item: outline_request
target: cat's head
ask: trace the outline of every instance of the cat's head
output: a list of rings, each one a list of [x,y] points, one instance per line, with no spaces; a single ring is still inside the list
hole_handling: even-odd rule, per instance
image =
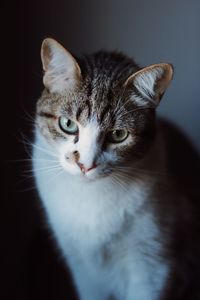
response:
[[[142,158],[148,150],[153,141],[155,133],[155,109],[172,78],[173,70],[171,64],[157,64],[141,69],[130,59],[119,53],[100,52],[77,60],[65,49],[53,39],[45,39],[42,45],[41,54],[44,72],[43,80],[45,89],[37,105],[37,125],[44,136],[55,151],[62,166],[67,172],[91,178],[96,178],[107,175],[121,166],[130,162],[135,162]]]

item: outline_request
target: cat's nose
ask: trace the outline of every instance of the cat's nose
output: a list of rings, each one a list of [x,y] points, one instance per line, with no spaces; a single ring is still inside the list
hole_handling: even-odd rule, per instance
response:
[[[80,168],[83,174],[84,173],[85,174],[86,173],[93,169],[94,169],[98,166],[97,165],[96,163],[92,163],[94,164],[90,167],[87,167],[83,164],[79,162],[77,162],[77,163]]]

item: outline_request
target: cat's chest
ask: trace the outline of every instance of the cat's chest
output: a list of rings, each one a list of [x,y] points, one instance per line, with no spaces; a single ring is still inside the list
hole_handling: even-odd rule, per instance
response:
[[[65,236],[65,242],[76,240],[84,247],[84,243],[89,243],[94,244],[99,243],[103,243],[110,238],[110,236],[120,231],[125,221],[127,215],[135,215],[145,201],[144,191],[140,185],[132,184],[126,190],[119,186],[112,186],[109,182],[103,181],[99,183],[91,183],[78,182],[78,184],[74,178],[69,178],[65,176],[60,176],[50,184],[45,176],[36,175],[37,183],[45,210],[46,210],[49,221],[59,239],[63,239]]]

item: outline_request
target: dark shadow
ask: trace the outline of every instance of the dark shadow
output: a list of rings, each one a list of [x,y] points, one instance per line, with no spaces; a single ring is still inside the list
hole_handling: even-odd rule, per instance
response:
[[[160,121],[165,133],[165,139],[168,141],[167,146],[168,157],[169,167],[169,171],[173,174],[173,178],[175,182],[187,197],[193,201],[197,204],[200,203],[200,155],[196,148],[194,147],[192,143],[184,133],[173,124],[166,120],[162,120]]]
[[[186,136],[175,126],[166,121],[161,121],[165,134],[165,138],[168,142],[167,147],[169,170],[174,184],[178,187],[179,195],[177,195],[177,200],[180,196],[181,201],[178,205],[174,207],[177,220],[174,220],[175,224],[174,229],[172,247],[173,255],[176,259],[172,283],[169,289],[169,297],[163,299],[168,300],[200,300],[200,217],[200,156],[197,150],[193,146]]]
[[[27,253],[26,269],[27,273],[25,285],[27,292],[27,299],[32,300],[38,299],[42,299],[55,300],[55,299],[64,300],[68,299],[71,300],[77,300],[76,294],[71,275],[67,268],[56,247],[54,241],[50,238],[51,234],[46,230],[39,230],[32,238],[32,242],[29,246],[29,249]]]

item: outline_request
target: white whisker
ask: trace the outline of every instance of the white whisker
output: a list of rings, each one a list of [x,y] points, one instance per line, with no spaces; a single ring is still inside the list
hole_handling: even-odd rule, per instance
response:
[[[45,167],[35,168],[34,168],[31,170],[24,171],[27,173],[41,171],[52,170],[56,169],[60,169],[62,167],[58,164],[54,165]]]
[[[45,149],[45,148],[40,147],[37,145],[33,143],[26,143],[29,145],[36,148],[37,149],[51,156],[56,157],[57,157],[56,154],[50,151]]]
[[[26,145],[31,146],[29,147],[33,147],[49,155],[57,158],[56,154],[53,152],[39,146],[30,141],[28,138],[23,135],[23,133],[21,133],[23,139],[22,140],[22,141],[24,144],[26,150]],[[30,153],[27,150],[27,152],[31,158],[31,156]]]
[[[127,111],[124,113],[120,115],[119,113],[118,117],[121,118],[123,117],[123,118],[128,114],[132,113],[136,111],[148,109],[153,109],[156,107],[143,106],[141,107],[140,107]]]
[[[18,184],[20,184],[25,181],[30,179],[35,178],[35,176],[34,171],[38,171],[40,172],[40,176],[47,176],[52,175],[56,172],[55,171],[61,170],[61,166],[57,167],[52,167],[44,169],[44,168],[32,170],[31,169],[29,173],[33,173],[31,175],[27,175],[26,172],[26,171],[20,176],[24,177],[23,179],[18,182]]]
[[[64,171],[62,168],[61,170],[57,172],[55,176],[51,178],[48,182],[48,184],[52,182],[53,181],[62,174],[64,173]]]
[[[33,125],[35,122],[35,112],[33,116],[26,110],[22,102],[21,103],[21,107],[26,117],[27,118],[24,117],[23,115],[24,119],[27,119],[29,122],[30,120]]]
[[[113,176],[111,177],[113,180],[113,182],[120,186],[125,192],[125,187],[122,180],[120,180],[120,176],[117,176],[120,174],[115,174],[117,173],[111,175]]]
[[[24,159],[10,160],[7,160],[7,162],[12,163],[19,163],[28,162],[32,162],[33,160],[32,158],[28,158]],[[34,157],[34,161],[49,162],[58,162],[58,160],[53,159],[39,158],[35,158]]]
[[[114,168],[117,170],[119,170],[125,173],[134,174],[135,172],[139,174],[154,175],[160,175],[165,176],[169,174],[166,172],[161,172],[159,171],[146,169],[138,168],[131,166],[132,167],[128,166],[118,166]]]

